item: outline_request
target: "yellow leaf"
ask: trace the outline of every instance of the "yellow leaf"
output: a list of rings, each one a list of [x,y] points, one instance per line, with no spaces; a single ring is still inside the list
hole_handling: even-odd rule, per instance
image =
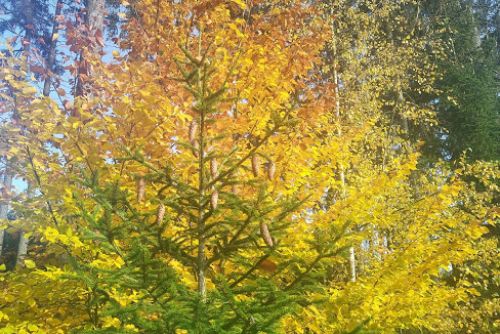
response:
[[[34,332],[38,331],[38,326],[37,326],[33,324],[29,324],[27,327],[29,331]]]
[[[8,315],[0,311],[0,321],[4,320],[2,319],[8,320],[9,320],[9,319]]]
[[[28,259],[24,261],[24,263],[26,267],[26,268],[31,269],[35,268],[36,266],[34,261]]]
[[[10,303],[16,300],[16,297],[10,294],[9,294],[4,297],[4,298],[6,302]]]
[[[240,0],[231,0],[232,2],[236,4],[242,9],[246,9],[247,7],[246,3],[244,1]]]

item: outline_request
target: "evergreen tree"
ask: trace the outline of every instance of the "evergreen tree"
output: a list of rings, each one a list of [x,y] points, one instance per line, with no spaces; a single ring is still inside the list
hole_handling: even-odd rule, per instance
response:
[[[450,0],[451,1],[429,2],[426,10],[431,23],[430,29],[440,32],[440,38],[446,43],[445,56],[438,60],[441,79],[437,86],[442,93],[437,96],[436,104],[440,121],[444,131],[437,134],[437,147],[434,153],[451,160],[458,160],[466,149],[468,158],[474,160],[498,160],[500,152],[498,143],[500,139],[500,82],[498,77],[500,62],[498,39],[498,23],[499,19],[498,4],[494,1]]]

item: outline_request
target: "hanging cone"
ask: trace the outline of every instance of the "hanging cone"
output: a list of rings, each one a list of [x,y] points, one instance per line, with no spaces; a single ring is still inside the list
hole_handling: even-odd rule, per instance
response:
[[[219,195],[217,190],[214,190],[211,195],[211,197],[210,201],[212,209],[215,210],[217,208],[218,202],[218,195]]]
[[[165,213],[165,207],[163,203],[160,203],[159,208],[158,206],[156,222],[157,225],[161,225],[162,224]]]
[[[218,174],[218,164],[216,159],[214,158],[213,157],[210,161],[210,172],[213,179],[217,178]]]
[[[145,192],[145,188],[146,184],[144,178],[142,177],[140,177],[137,182],[137,200],[138,202],[142,202],[144,200]]]
[[[260,232],[262,237],[264,241],[269,247],[273,247],[274,243],[271,235],[268,228],[267,224],[263,222],[261,222],[260,225]]]
[[[260,168],[258,156],[254,154],[252,157],[251,163],[252,165],[252,171],[255,177],[259,176]]]
[[[193,120],[190,124],[189,129],[188,138],[189,136],[189,140],[192,144],[195,141],[197,129],[198,125],[197,122]]]
[[[268,166],[268,176],[269,180],[273,180],[275,176],[276,168],[275,162],[269,161]]]
[[[199,156],[199,146],[198,141],[193,141],[195,142],[192,142],[193,147],[192,152],[194,156],[194,157],[198,158]]]

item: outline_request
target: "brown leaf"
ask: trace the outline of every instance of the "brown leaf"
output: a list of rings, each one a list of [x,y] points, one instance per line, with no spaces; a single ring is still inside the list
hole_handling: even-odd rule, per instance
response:
[[[104,41],[102,33],[100,29],[97,29],[95,33],[95,38],[96,42],[99,46],[104,47]]]
[[[258,267],[262,270],[271,273],[277,270],[277,264],[271,260],[267,259],[263,259],[265,260],[261,261]]]
[[[61,88],[57,88],[56,90],[58,95],[61,96],[65,96],[66,94],[66,93],[64,89],[60,87]]]

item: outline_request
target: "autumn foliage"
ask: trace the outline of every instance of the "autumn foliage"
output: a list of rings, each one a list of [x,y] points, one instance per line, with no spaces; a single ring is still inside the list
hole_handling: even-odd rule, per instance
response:
[[[8,195],[17,217],[10,228],[21,230],[31,242],[26,257],[16,269],[0,273],[0,333],[401,333],[424,332],[451,333],[461,325],[480,321],[473,314],[499,314],[495,301],[477,308],[478,276],[452,278],[456,268],[467,268],[472,275],[481,275],[478,263],[489,263],[490,277],[498,273],[486,253],[494,256],[496,243],[482,240],[499,216],[494,204],[498,194],[498,163],[485,161],[426,161],[423,150],[427,134],[439,124],[431,101],[439,75],[433,62],[446,48],[423,33],[419,24],[397,25],[415,1],[382,1],[383,6],[367,0],[357,7],[342,1],[141,1],[121,2],[126,15],[111,46],[105,44],[103,32],[67,23],[67,45],[80,56],[68,68],[75,91],[54,85],[54,94],[45,97],[35,88],[40,76],[27,53],[2,53],[0,61],[0,109],[6,120],[2,130],[2,154],[19,180],[24,179],[31,192]]]

